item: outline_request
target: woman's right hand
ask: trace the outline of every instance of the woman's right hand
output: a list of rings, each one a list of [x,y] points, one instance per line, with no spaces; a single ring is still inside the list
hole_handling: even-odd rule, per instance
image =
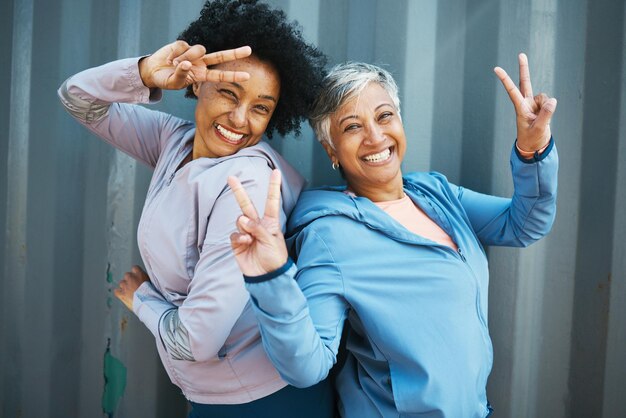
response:
[[[220,81],[235,82],[249,80],[249,74],[245,72],[229,71],[207,68],[210,66],[247,57],[252,53],[249,46],[206,54],[206,48],[201,45],[190,45],[184,41],[179,40],[164,46],[148,57],[142,58],[139,62],[139,72],[144,85],[149,88],[158,88],[170,90],[176,90],[184,88],[195,82],[211,81],[215,82]]]
[[[270,177],[270,181],[264,214],[263,218],[259,218],[258,213],[238,178],[233,176],[228,177],[228,183],[242,211],[243,215],[238,218],[237,223],[238,233],[231,234],[231,246],[241,271],[245,276],[259,276],[277,270],[287,262],[288,255],[280,223],[280,206],[281,196],[280,192],[281,180],[281,172],[275,168]]]

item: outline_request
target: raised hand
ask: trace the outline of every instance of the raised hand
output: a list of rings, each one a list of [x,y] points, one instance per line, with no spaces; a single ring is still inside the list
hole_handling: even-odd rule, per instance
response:
[[[245,72],[233,71],[224,71],[217,69],[210,69],[206,67],[247,57],[251,54],[251,48],[247,46],[233,49],[206,54],[206,48],[200,44],[191,46],[185,42],[179,40],[161,48],[153,54],[140,60],[139,65],[140,75],[145,86],[151,88],[157,88],[175,90],[184,88],[195,82],[212,81],[228,81],[233,82],[249,80],[249,74]]]
[[[280,224],[280,198],[281,172],[275,169],[271,174],[264,214],[263,218],[259,218],[258,213],[238,178],[230,175],[228,182],[242,211],[243,215],[238,218],[237,225],[239,232],[231,234],[231,246],[242,273],[248,276],[257,276],[277,270],[287,262],[288,255]]]
[[[527,56],[522,53],[518,55],[520,76],[519,89],[504,70],[495,66],[494,71],[504,86],[515,108],[517,124],[517,145],[521,150],[532,152],[540,149],[546,145],[551,137],[550,122],[552,116],[556,109],[557,100],[541,93],[533,97],[533,93]]]
[[[114,294],[131,312],[133,308],[133,298],[135,292],[143,282],[150,280],[146,272],[138,266],[136,265],[131,268],[131,271],[125,273],[117,288],[114,290]]]

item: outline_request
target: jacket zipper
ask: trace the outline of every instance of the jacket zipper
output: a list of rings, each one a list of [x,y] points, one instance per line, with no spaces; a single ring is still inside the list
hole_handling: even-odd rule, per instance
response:
[[[457,246],[457,250],[455,251],[451,248],[445,245],[442,246],[454,252],[461,259],[466,266],[469,271],[471,276],[474,281],[475,286],[476,290],[476,309],[478,318],[483,328],[483,337],[486,341],[485,340],[486,344],[488,340],[488,329],[486,321],[483,316],[481,310],[480,283],[474,272],[463,253],[462,249],[453,235],[455,231],[449,231],[453,233],[453,234],[449,234],[454,240],[454,241]],[[445,210],[442,210],[443,216],[445,216],[448,224],[452,229],[452,224]],[[422,193],[414,187],[410,187],[417,195]]]

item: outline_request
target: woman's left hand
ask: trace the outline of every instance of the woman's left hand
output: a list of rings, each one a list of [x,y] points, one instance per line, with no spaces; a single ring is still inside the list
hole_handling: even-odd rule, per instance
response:
[[[534,97],[533,93],[527,56],[523,52],[519,56],[519,70],[520,76],[519,89],[504,70],[497,66],[494,71],[504,86],[515,108],[517,124],[517,145],[521,150],[533,152],[542,148],[547,144],[551,136],[550,125],[551,118],[556,109],[557,100],[541,93]]]
[[[204,45],[189,45],[186,41],[179,40],[164,46],[152,54],[139,60],[138,65],[141,80],[146,87],[174,90],[185,88],[195,82],[210,81],[214,82],[223,81],[232,82],[249,80],[249,73],[238,71],[225,71],[215,68],[209,68],[215,65],[247,57],[252,53],[251,48],[247,46],[207,54]]]
[[[150,280],[146,272],[139,266],[136,265],[131,268],[131,271],[125,273],[117,288],[114,290],[114,294],[129,310],[133,311],[133,299],[135,291],[145,282]]]

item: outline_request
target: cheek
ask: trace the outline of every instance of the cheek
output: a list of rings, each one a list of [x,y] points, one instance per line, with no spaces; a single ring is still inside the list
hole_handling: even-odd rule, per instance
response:
[[[207,119],[209,113],[211,109],[211,106],[208,106],[206,100],[202,99],[196,104],[195,114],[197,119]]]
[[[351,171],[351,167],[357,167],[360,161],[358,157],[357,150],[345,146],[336,149],[335,154],[341,165],[347,172]]]
[[[339,143],[335,145],[338,156],[341,155],[342,159],[350,160],[354,160],[358,159],[358,154],[360,143],[361,142],[359,137],[345,136],[341,138]]]
[[[253,116],[250,121],[251,129],[252,133],[256,135],[260,135],[264,134],[270,121],[270,117],[260,116]]]

